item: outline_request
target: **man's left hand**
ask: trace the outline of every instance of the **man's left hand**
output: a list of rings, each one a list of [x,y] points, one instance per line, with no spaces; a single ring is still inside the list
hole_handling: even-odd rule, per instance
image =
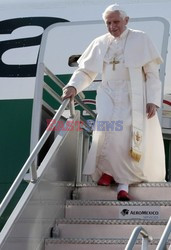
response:
[[[152,118],[156,113],[157,109],[157,106],[156,105],[152,103],[148,103],[146,106],[146,110],[147,116],[148,119]]]

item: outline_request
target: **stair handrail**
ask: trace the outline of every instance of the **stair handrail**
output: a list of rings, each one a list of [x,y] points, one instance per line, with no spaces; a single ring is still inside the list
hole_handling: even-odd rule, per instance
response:
[[[81,92],[76,95],[79,95],[74,97],[74,101],[78,103],[82,108],[88,112],[90,116],[93,116],[93,120],[96,116],[96,114],[86,105],[82,102],[82,99],[86,98],[85,97],[83,93]],[[62,88],[66,85],[56,76],[44,65],[43,64],[44,70],[44,72],[61,88]],[[62,102],[62,97],[57,94],[44,80],[43,89],[44,89],[55,99],[61,104]],[[80,119],[84,126],[83,128],[87,131],[92,132],[92,128],[87,123],[86,119],[80,114]],[[56,112],[55,111],[50,105],[43,100],[43,102],[42,104],[52,113]]]
[[[161,237],[157,246],[156,250],[161,250],[165,249],[166,244],[168,239],[171,232],[171,215],[170,217],[165,228]]]
[[[70,102],[70,101],[70,99],[67,99],[63,101],[62,105],[61,105],[51,121],[43,134],[34,148],[17,176],[6,195],[5,196],[0,205],[0,217],[4,211],[11,200],[17,189],[21,183],[25,176],[25,175],[31,166],[34,162],[38,155],[38,154],[48,138],[56,125],[67,106],[68,106],[69,102],[72,104],[70,105],[70,109],[71,117],[74,117],[75,113],[74,112],[74,103],[73,101]],[[37,171],[34,176],[36,178],[31,182],[37,182]]]
[[[89,113],[89,115],[91,115],[95,120],[96,116],[96,115],[94,111],[92,111],[87,105],[86,106],[82,100],[83,99],[86,97],[84,96],[83,92],[81,92],[77,94],[78,95],[74,97],[75,102],[79,104],[83,109]],[[61,88],[65,87],[66,86],[57,76],[53,74],[51,70],[45,65],[44,66],[44,71],[57,85]]]
[[[65,85],[63,82],[63,81],[60,80],[57,76],[53,74],[51,70],[45,65],[44,66],[44,71],[57,85],[62,88],[66,86]],[[79,92],[81,93],[78,93],[78,96],[81,98],[79,99],[84,99],[85,97],[84,93],[83,92]]]
[[[148,243],[152,241],[153,239],[142,226],[139,226],[135,227],[131,235],[125,248],[125,250],[132,250],[135,244],[139,234],[143,235],[142,236],[142,241],[141,250],[147,250],[148,248]]]
[[[35,90],[33,106],[32,117],[31,133],[30,146],[30,151],[31,153],[39,139],[40,133],[41,114],[42,110],[42,106],[44,103],[49,110],[52,108],[42,99],[44,89],[54,98],[61,104],[62,103],[62,99],[44,80],[44,74],[46,74],[56,85],[62,89],[65,85],[62,80],[61,80],[54,74],[52,72],[44,63],[42,59],[41,61],[41,56],[39,56],[39,62],[37,68],[37,73],[36,77]],[[76,102],[85,110],[95,119],[96,118],[96,114],[86,105],[85,105],[83,101],[80,100],[84,98],[84,94],[82,92],[77,94],[79,95],[74,97],[74,101]],[[38,166],[36,160],[34,165],[33,163],[30,169],[30,172],[32,180],[37,179],[36,174]],[[91,128],[86,122],[84,118],[80,115],[80,119],[83,123],[85,128],[91,133],[92,132]],[[40,49],[40,53],[41,55],[41,51]]]

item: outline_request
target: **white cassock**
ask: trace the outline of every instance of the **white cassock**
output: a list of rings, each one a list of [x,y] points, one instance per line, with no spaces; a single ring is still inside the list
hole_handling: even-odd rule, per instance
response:
[[[93,140],[84,168],[84,174],[88,175],[92,175],[94,180],[98,180],[102,173],[106,173],[113,176],[114,180],[118,183],[130,184],[144,181],[151,182],[165,181],[165,156],[161,128],[159,123],[157,113],[152,119],[147,119],[146,108],[146,103],[153,103],[159,107],[161,104],[161,83],[159,79],[158,66],[162,60],[156,49],[147,35],[143,32],[130,29],[126,29],[119,38],[115,38],[108,33],[94,40],[85,51],[78,61],[79,67],[74,73],[67,86],[74,86],[79,92],[86,88],[95,78],[98,73],[102,73],[102,83],[98,86],[96,99],[97,117],[93,134]],[[133,158],[129,151],[133,152]],[[115,63],[111,62],[115,59]]]

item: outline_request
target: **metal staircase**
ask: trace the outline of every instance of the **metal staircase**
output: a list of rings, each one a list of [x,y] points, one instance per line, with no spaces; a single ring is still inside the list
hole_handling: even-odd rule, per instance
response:
[[[157,245],[171,214],[171,183],[149,183],[131,186],[130,191],[131,195],[140,198],[133,201],[125,202],[120,202],[116,200],[116,193],[115,186],[107,187],[98,187],[94,184],[81,184],[76,188],[74,197],[78,198],[75,200],[67,200],[65,210],[65,218],[61,220],[56,220],[53,232],[52,237],[45,240],[45,250],[63,250],[72,249],[76,250],[89,249],[96,249],[100,250],[109,249],[125,249],[132,232],[135,227],[141,225],[153,238],[149,244],[149,249],[156,249]],[[138,238],[134,249],[141,249],[141,237]],[[168,239],[167,245],[168,247],[170,243]]]

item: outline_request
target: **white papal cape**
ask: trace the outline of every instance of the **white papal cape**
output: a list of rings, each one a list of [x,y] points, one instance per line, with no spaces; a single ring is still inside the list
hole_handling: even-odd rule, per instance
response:
[[[120,132],[119,129],[113,129],[116,131],[98,129],[94,131],[92,144],[84,168],[84,174],[91,175],[97,180],[103,172],[112,175],[117,183],[121,183],[128,184],[145,181],[165,181],[165,158],[163,142],[161,130],[157,115],[151,119],[147,119],[146,110],[146,103],[153,103],[160,107],[161,101],[161,84],[159,79],[144,79],[142,67],[151,62],[158,64],[162,63],[161,57],[151,41],[144,32],[129,29],[124,49],[124,65],[128,70],[130,79],[129,84],[124,85],[119,85],[115,84],[111,86],[107,86],[103,77],[104,71],[104,59],[107,51],[112,41],[113,37],[108,33],[95,39],[84,52],[78,61],[79,65],[79,69],[75,72],[67,86],[74,86],[79,92],[86,88],[93,80],[98,72],[102,74],[102,82],[97,91],[97,121],[107,121],[111,124],[112,121],[116,122],[123,121],[123,128]],[[135,138],[141,138],[141,147],[137,151],[141,154],[138,162],[130,156],[130,149],[132,141],[136,144]],[[119,95],[123,98],[118,104],[121,108],[117,114],[117,103]],[[138,136],[133,137],[134,133],[136,136],[138,132]],[[123,81],[124,84],[128,81]]]

